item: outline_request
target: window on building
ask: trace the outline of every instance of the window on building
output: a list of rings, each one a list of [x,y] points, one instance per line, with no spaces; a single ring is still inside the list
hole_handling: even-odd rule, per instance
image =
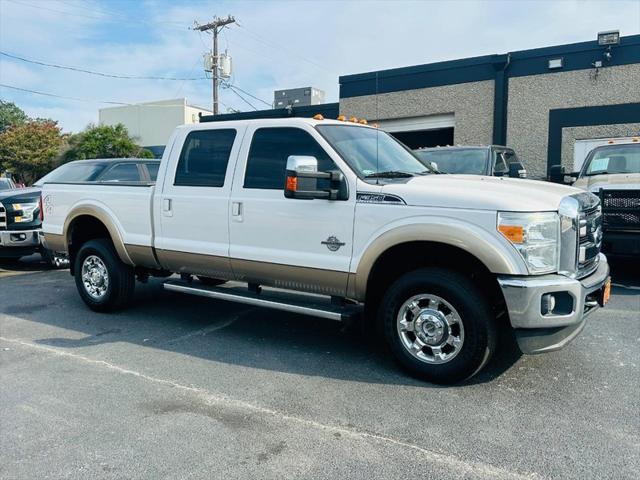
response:
[[[219,187],[223,186],[230,155],[236,135],[236,129],[218,129],[216,130],[201,130],[193,131],[187,135],[178,163],[174,185],[185,186],[198,186]]]
[[[284,189],[287,158],[292,155],[307,156],[314,156],[318,161],[318,171],[325,171],[336,169],[336,165],[324,150],[308,132],[297,128],[284,127],[286,128],[266,128],[258,129],[254,134],[251,145],[248,159],[244,184],[244,188],[267,189]],[[318,181],[318,188],[328,188],[323,185]]]

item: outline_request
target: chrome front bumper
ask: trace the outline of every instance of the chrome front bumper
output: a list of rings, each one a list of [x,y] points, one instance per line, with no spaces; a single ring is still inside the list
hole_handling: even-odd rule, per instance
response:
[[[41,243],[41,230],[22,230],[24,231],[17,230],[13,231],[9,230],[2,230],[0,233],[0,247],[38,247]]]
[[[539,353],[559,349],[578,335],[584,326],[585,317],[599,307],[596,298],[609,277],[609,267],[605,255],[599,253],[599,261],[597,269],[591,275],[579,280],[556,274],[532,277],[499,276],[498,280],[505,299],[511,324],[515,331],[521,350],[525,353]],[[558,312],[548,310],[548,294],[562,302]]]

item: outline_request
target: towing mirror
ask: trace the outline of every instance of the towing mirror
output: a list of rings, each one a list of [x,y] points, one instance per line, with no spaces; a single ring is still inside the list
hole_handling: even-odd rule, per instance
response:
[[[521,164],[516,162],[513,162],[509,164],[509,177],[512,178],[526,178],[527,174],[526,170]]]
[[[339,200],[344,199],[344,177],[342,173],[338,171],[318,172],[318,162],[316,158],[312,156],[298,156],[292,155],[287,158],[286,176],[284,194],[286,198],[305,199],[316,199]],[[328,188],[318,189],[318,180],[326,180],[328,184]]]
[[[556,183],[560,183],[570,185],[575,182],[579,175],[579,172],[566,173],[565,166],[559,165],[554,165],[550,167],[549,181]]]

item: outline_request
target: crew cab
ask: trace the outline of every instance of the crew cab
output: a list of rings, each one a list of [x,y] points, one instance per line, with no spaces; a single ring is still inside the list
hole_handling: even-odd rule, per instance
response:
[[[625,143],[613,143],[597,147],[589,152],[580,171],[566,175],[562,167],[554,169],[554,179],[594,193],[600,197],[603,216],[602,228],[603,242],[603,251],[608,254],[620,256],[640,257],[640,138],[634,138]]]
[[[607,301],[609,289],[609,268],[595,234],[601,222],[599,197],[570,187],[527,180],[467,175],[441,175],[424,165],[409,149],[381,130],[362,124],[318,118],[292,118],[212,122],[178,127],[166,145],[156,184],[89,184],[45,183],[43,190],[44,234],[48,244],[68,253],[80,298],[94,311],[115,311],[132,302],[136,277],[144,282],[149,276],[170,277],[163,285],[167,290],[295,312],[343,322],[359,316],[368,337],[381,333],[400,364],[420,378],[439,383],[456,382],[476,374],[499,347],[498,332],[512,330],[523,353],[540,353],[560,348],[577,336],[586,323],[585,317]]]
[[[444,173],[496,176],[508,176],[514,178],[526,178],[526,170],[513,149],[504,146],[494,145],[487,146],[454,146],[425,148],[414,150],[415,155],[424,163],[435,164],[438,170]]]

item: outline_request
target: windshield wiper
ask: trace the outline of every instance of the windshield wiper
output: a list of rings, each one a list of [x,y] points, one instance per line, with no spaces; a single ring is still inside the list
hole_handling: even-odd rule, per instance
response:
[[[399,171],[384,171],[365,175],[365,178],[406,178],[415,176],[415,174],[407,172]]]

